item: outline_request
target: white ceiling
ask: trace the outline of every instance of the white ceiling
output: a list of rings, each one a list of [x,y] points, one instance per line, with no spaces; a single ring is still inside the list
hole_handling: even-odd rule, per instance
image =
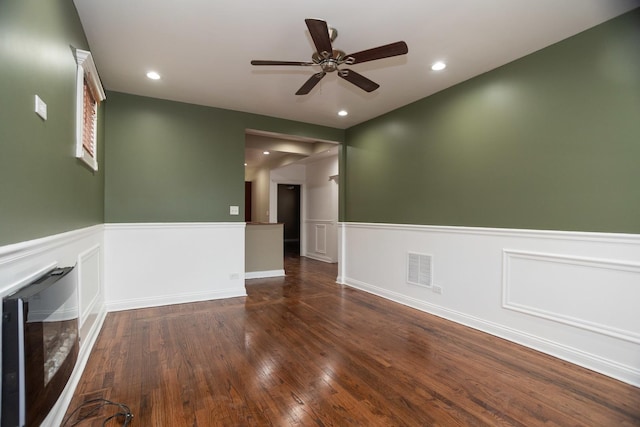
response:
[[[271,169],[285,166],[289,164],[296,163],[302,164],[321,159],[326,157],[338,155],[337,143],[331,142],[314,140],[302,137],[278,134],[250,129],[245,132],[245,167],[254,169],[265,168]]]
[[[104,86],[109,90],[267,115],[340,128],[350,127],[500,66],[640,6],[640,0],[380,0],[323,1],[295,0],[107,0],[74,0]],[[409,45],[408,55],[353,65],[353,69],[381,85],[377,91],[367,93],[340,78],[334,73],[327,75],[307,96],[296,96],[295,92],[315,72],[317,67],[256,67],[249,64],[252,59],[310,61],[314,46],[304,22],[305,18],[323,19],[339,31],[334,47],[350,53],[402,40]],[[438,72],[430,71],[430,65],[437,60],[447,61],[448,69]],[[147,80],[145,73],[156,69],[163,77],[158,81]],[[346,108],[348,117],[338,117],[336,112]]]

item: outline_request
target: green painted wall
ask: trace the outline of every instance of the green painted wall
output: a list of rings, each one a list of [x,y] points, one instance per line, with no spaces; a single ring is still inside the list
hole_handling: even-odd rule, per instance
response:
[[[341,220],[353,221],[623,232],[640,233],[640,48],[640,14],[638,10],[505,66],[376,119],[345,131],[263,116],[110,92],[99,118],[99,173],[93,173],[74,157],[75,67],[71,46],[89,49],[72,1],[7,0],[0,3],[0,246],[105,222],[241,221],[243,217],[243,162],[244,130],[249,128],[347,142],[341,154]],[[35,93],[48,104],[48,121],[43,121],[32,111]],[[240,216],[229,216],[228,207],[233,204],[241,207]]]
[[[75,98],[76,64],[71,46],[83,49],[89,49],[73,3],[69,0],[1,0],[0,5],[0,246],[80,228],[103,222],[104,199],[103,163],[99,152],[100,170],[95,174],[74,157],[75,129]],[[48,121],[43,121],[34,112],[34,98],[37,93],[46,103],[48,108]],[[102,150],[102,112],[99,112],[99,150]]]
[[[345,168],[343,221],[369,222],[640,233],[640,8],[632,12],[490,72],[348,130]]]
[[[106,148],[105,219],[107,223],[130,222],[183,222],[244,221],[244,147],[245,129],[255,129],[337,141],[344,141],[344,130],[330,128],[239,112],[113,92],[109,92],[106,110],[106,136],[108,143]],[[240,215],[229,216],[229,205],[240,206]]]

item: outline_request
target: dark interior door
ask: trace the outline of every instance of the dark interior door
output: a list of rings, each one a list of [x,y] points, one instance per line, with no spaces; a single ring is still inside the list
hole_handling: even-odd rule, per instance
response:
[[[252,220],[252,182],[248,181],[245,181],[245,222],[251,222]]]
[[[300,254],[301,197],[301,185],[278,184],[277,207],[277,221],[284,224],[284,242],[285,252]]]

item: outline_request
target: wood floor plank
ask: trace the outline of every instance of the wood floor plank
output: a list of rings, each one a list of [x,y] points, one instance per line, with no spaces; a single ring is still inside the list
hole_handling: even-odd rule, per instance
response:
[[[336,266],[294,256],[285,260],[286,277],[247,281],[247,297],[109,313],[69,407],[69,413],[90,396],[100,395],[129,406],[134,414],[132,427],[153,426],[525,426],[640,426],[640,389],[524,347],[357,290],[335,284]],[[80,426],[100,426],[109,409],[105,408]]]

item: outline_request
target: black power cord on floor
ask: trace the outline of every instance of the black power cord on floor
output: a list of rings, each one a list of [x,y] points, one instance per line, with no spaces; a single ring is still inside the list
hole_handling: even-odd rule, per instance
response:
[[[113,406],[117,407],[119,411],[106,417],[103,421],[103,427],[110,421],[115,418],[122,418],[122,422],[121,427],[127,427],[133,418],[130,408],[127,405],[101,398],[91,399],[84,402],[74,409],[64,421],[61,425],[61,427],[67,427],[67,425],[74,415],[84,408],[90,405],[95,405],[95,407],[90,410],[80,418],[76,419],[74,423],[68,425],[68,427],[72,427],[77,425],[98,413],[100,409],[109,406]]]

